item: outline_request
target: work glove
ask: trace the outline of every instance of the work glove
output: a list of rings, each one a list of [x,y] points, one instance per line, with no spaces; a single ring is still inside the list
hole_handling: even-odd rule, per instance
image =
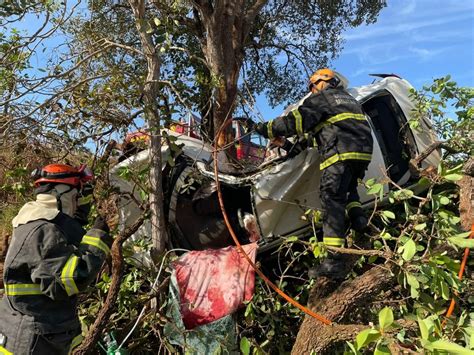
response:
[[[93,186],[90,184],[85,184],[78,196],[77,203],[77,209],[75,213],[74,218],[82,225],[86,225],[88,222],[88,216],[90,212],[92,206],[93,198]]]
[[[254,127],[254,131],[259,134],[265,138],[268,138],[268,134],[267,125],[266,123],[256,123]]]

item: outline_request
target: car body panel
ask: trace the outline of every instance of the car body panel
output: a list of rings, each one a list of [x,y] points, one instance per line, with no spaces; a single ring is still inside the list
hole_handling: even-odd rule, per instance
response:
[[[319,156],[316,148],[309,148],[292,158],[277,158],[261,165],[261,167],[243,175],[218,174],[223,186],[247,194],[251,206],[241,207],[256,216],[262,237],[262,244],[269,244],[277,238],[306,234],[311,227],[307,219],[302,218],[308,209],[321,209],[319,194]],[[390,125],[384,126],[388,122],[389,116],[369,116],[375,109],[368,113],[368,120],[373,129],[374,147],[372,160],[369,165],[365,180],[373,178],[382,179],[393,166],[387,167],[387,155],[391,148],[384,142],[371,119],[377,119],[378,130],[397,128],[395,132],[383,132],[385,136],[393,138],[392,142],[403,140],[397,151],[389,153],[396,154],[400,151],[407,156],[391,157],[400,162],[400,169],[395,171],[397,178],[396,183],[402,185],[409,182],[408,160],[425,150],[436,139],[429,121],[422,121],[420,131],[412,131],[407,121],[414,106],[408,95],[411,85],[405,80],[394,77],[387,77],[375,83],[348,90],[361,104],[374,108],[381,101],[380,107],[392,110]],[[182,144],[183,155],[190,163],[177,177],[172,193],[166,202],[168,209],[168,221],[175,226],[179,233],[190,228],[180,228],[177,217],[181,212],[180,190],[187,178],[193,174],[200,174],[210,185],[214,179],[211,146],[198,139],[167,130],[167,134],[176,136],[176,144]],[[111,181],[123,191],[134,191],[132,184],[122,180],[118,173],[123,166],[145,166],[148,162],[148,149],[118,164],[111,172]],[[141,211],[125,199],[120,206],[122,225],[129,225]],[[440,159],[439,151],[434,151],[423,164],[424,167],[437,165]],[[207,238],[202,230],[197,230],[194,235],[184,236],[190,238],[204,238],[202,249],[213,244],[211,239],[207,245]],[[365,188],[360,184],[361,202],[367,206],[373,199],[365,194]],[[139,238],[150,235],[149,222],[134,237]],[[297,104],[289,106],[283,114],[299,106],[306,98],[302,98]],[[169,148],[164,146],[162,151],[164,161],[168,160]],[[238,208],[233,200],[225,200],[226,205]],[[384,193],[388,192],[390,186],[384,185]],[[195,201],[191,195],[189,202]]]

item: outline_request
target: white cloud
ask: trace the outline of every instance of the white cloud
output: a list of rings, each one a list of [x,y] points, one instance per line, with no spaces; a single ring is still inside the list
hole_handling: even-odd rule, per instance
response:
[[[409,53],[411,53],[421,62],[427,61],[440,54],[450,49],[446,47],[444,48],[431,49],[421,48],[411,47],[407,49]]]
[[[416,7],[416,1],[414,0],[408,0],[410,1],[405,1],[405,4],[402,4],[402,8],[399,14],[403,16],[411,15],[415,11]]]

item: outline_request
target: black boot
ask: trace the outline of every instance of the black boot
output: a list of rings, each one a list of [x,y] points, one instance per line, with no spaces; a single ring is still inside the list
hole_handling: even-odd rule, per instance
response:
[[[350,265],[348,265],[348,261],[346,256],[342,254],[330,254],[321,264],[311,268],[308,270],[308,274],[309,278],[326,277],[335,280],[343,280],[347,275],[350,271]]]
[[[361,233],[365,231],[367,229],[368,225],[368,220],[366,216],[364,215],[359,215],[352,218],[351,219],[351,228],[357,232]]]

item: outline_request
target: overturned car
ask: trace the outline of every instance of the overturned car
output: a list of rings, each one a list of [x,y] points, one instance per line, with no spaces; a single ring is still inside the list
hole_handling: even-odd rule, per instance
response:
[[[185,131],[167,130],[167,135],[175,137],[175,143],[182,146],[181,152],[172,165],[168,164],[164,167],[164,185],[166,218],[169,223],[172,247],[197,250],[224,247],[233,243],[222,216],[215,187],[214,164],[217,164],[225,206],[231,222],[242,242],[247,243],[249,236],[243,225],[244,216],[249,214],[255,216],[260,237],[260,252],[271,249],[289,236],[303,237],[314,233],[310,219],[302,218],[308,210],[317,210],[321,208],[319,197],[319,157],[317,148],[295,149],[298,153],[282,154],[269,153],[266,146],[246,133],[239,119],[230,120],[235,144],[232,148],[237,151],[236,160],[242,164],[240,168],[231,169],[213,160],[212,147],[200,139],[198,135]],[[388,177],[399,186],[408,186],[415,181],[409,167],[409,161],[421,153],[436,140],[430,120],[424,117],[416,130],[408,125],[414,105],[409,96],[410,84],[405,80],[391,74],[370,85],[349,89],[350,93],[361,103],[371,127],[374,140],[373,155],[365,179]],[[111,181],[123,191],[135,193],[135,198],[123,197],[120,203],[121,222],[125,225],[134,222],[140,211],[135,201],[140,199],[132,183],[121,178],[121,171],[125,168],[144,168],[148,163],[149,150],[145,149],[127,158],[113,168]],[[435,150],[422,162],[422,167],[437,166],[440,159],[440,152]],[[361,204],[367,208],[373,204],[373,196],[366,195],[364,186],[360,186]],[[150,225],[146,224],[134,235],[134,239],[150,238]],[[162,153],[165,161],[172,152],[169,146],[163,146]],[[283,114],[296,108],[303,100],[287,108]],[[387,183],[384,187],[384,194],[388,193],[390,187]]]

